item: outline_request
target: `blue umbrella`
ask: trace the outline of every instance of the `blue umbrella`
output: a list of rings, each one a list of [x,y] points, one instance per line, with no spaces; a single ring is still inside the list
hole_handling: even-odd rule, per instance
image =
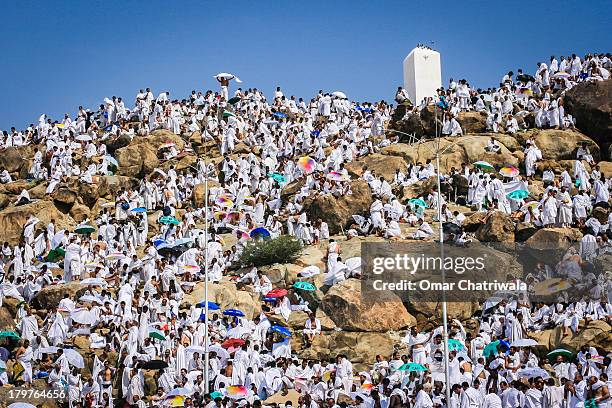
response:
[[[507,194],[507,197],[511,199],[523,199],[528,197],[529,196],[529,192],[525,190],[516,190]]]
[[[214,302],[209,301],[208,304],[208,309],[211,310],[220,310],[220,306]],[[199,302],[196,306],[201,308],[205,308],[205,301],[201,301],[203,302]]]
[[[281,112],[275,112],[271,115],[273,115],[279,118],[286,118],[287,116],[287,115]]]
[[[250,237],[253,238],[261,238],[266,239],[271,237],[270,233],[267,229],[262,227],[260,227],[253,229],[250,233]]]
[[[270,302],[272,303],[277,301],[279,299],[275,298],[265,297],[263,299],[264,302]]]
[[[270,327],[270,330],[281,334],[282,335],[286,337],[291,337],[291,331],[287,328],[282,326],[276,325],[274,325]]]
[[[158,247],[166,243],[167,242],[163,239],[157,239],[153,241],[154,246],[157,247]]]
[[[143,207],[135,207],[137,208],[133,208],[131,211],[135,213],[146,213],[147,211],[147,209]]]
[[[237,309],[228,309],[224,311],[223,310],[223,315],[230,316],[240,317],[244,317],[245,315],[243,312]]]

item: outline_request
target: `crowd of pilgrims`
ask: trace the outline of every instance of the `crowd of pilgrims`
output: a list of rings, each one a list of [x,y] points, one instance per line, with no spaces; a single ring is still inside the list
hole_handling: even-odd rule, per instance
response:
[[[90,235],[58,229],[55,219],[44,226],[34,215],[27,221],[19,245],[2,244],[0,261],[5,278],[0,287],[0,300],[19,299],[15,320],[20,340],[5,341],[11,357],[0,352],[0,384],[30,384],[37,379],[67,391],[69,406],[111,407],[118,402],[136,407],[153,406],[261,407],[271,395],[294,389],[300,393],[300,408],[359,406],[363,408],[411,407],[502,408],[612,407],[610,351],[591,347],[548,355],[529,341],[529,333],[557,326],[575,333],[590,320],[612,321],[612,277],[603,273],[582,275],[582,267],[612,249],[608,236],[612,215],[605,225],[590,214],[595,207],[607,211],[611,184],[599,171],[587,145],[579,147],[574,167],[559,174],[537,166],[543,155],[533,140],[526,141],[524,174],[504,178],[467,164],[443,174],[443,184],[452,186],[460,176],[467,178],[468,194],[463,200],[482,212],[502,211],[537,227],[576,226],[586,232],[577,249],[571,248],[557,265],[540,265],[531,275],[531,283],[558,277],[588,288],[586,296],[570,301],[561,295],[551,304],[530,302],[528,292],[494,302],[480,317],[478,333],[467,332],[458,320],[449,328],[450,401],[445,398],[442,327],[422,334],[412,326],[391,356],[376,356],[376,363],[356,371],[346,355],[333,355],[321,360],[300,358],[292,351],[290,336],[272,328],[277,319],[287,321],[294,310],[309,313],[300,335],[308,347],[321,332],[321,322],[296,288],[271,300],[265,296],[275,289],[267,275],[255,267],[238,277],[235,266],[252,230],[263,226],[272,236],[293,235],[304,244],[326,248],[326,271],[307,266],[300,275],[306,279],[322,272],[326,286],[360,276],[360,271],[342,260],[342,241],[360,236],[378,235],[393,239],[433,239],[431,216],[418,201],[403,204],[395,194],[399,189],[437,176],[433,162],[412,164],[389,181],[365,167],[362,177],[369,185],[374,199],[369,212],[357,214],[342,238],[331,237],[327,224],[303,211],[304,198],[315,195],[350,196],[352,179],[344,165],[398,141],[384,129],[394,109],[389,103],[351,103],[342,92],[320,92],[309,102],[284,95],[278,87],[269,101],[258,89],[229,91],[229,84],[239,79],[227,73],[217,77],[221,91],[196,92],[181,100],[148,89],[139,91],[130,110],[121,97],[106,98],[95,112],[80,106],[75,120],[68,115],[58,122],[42,115],[35,126],[3,133],[2,146],[37,146],[28,178],[48,181],[46,192],[52,198],[59,184],[73,177],[91,185],[118,167],[105,148],[116,137],[144,138],[160,128],[181,136],[199,132],[203,143],[216,142],[223,159],[217,166],[202,156],[188,170],[156,170],[142,179],[138,188],[117,190],[115,200],[106,204],[92,220],[86,220],[80,227],[96,226]],[[429,100],[444,112],[444,133],[457,135],[455,113],[471,109],[489,112],[492,130],[511,132],[519,115],[516,106],[535,112],[538,127],[571,127],[573,121],[562,110],[562,91],[581,81],[608,79],[609,55],[591,55],[581,59],[574,56],[539,64],[534,77],[505,75],[500,87],[475,96],[466,81],[453,82]],[[262,298],[261,309],[252,320],[238,312],[210,311],[209,367],[204,366],[203,304],[180,308],[183,299],[203,278],[206,263],[211,283],[232,278],[239,285],[247,284]],[[87,291],[78,297],[67,294],[40,324],[30,303],[45,286],[80,280]],[[435,189],[417,198],[434,208],[441,200],[443,220],[461,227],[465,214],[448,209],[457,198],[451,191],[440,195]],[[508,191],[527,189],[538,173],[547,190],[533,202],[507,198]],[[72,347],[77,336],[87,336],[96,355],[87,371]],[[210,209],[191,206],[194,187],[210,180]],[[158,154],[165,162],[194,151],[187,142],[183,149],[169,142]],[[160,224],[159,233],[150,238],[147,213],[179,221]],[[289,200],[280,197],[284,186],[303,178],[303,187]],[[469,245],[470,236],[459,229],[447,237],[459,245]],[[157,390],[145,393],[145,374],[153,371]],[[32,201],[25,189],[12,205],[23,205]],[[60,250],[64,253],[63,263],[43,262]],[[0,183],[14,182],[8,171],[0,168]],[[160,360],[165,368],[149,371],[145,363]],[[250,147],[250,153],[234,154],[238,142]],[[400,88],[395,101],[406,104],[406,92]],[[183,250],[163,253],[160,248],[177,245]],[[491,138],[486,150],[496,151],[500,146]],[[211,374],[208,394],[204,382],[204,370]],[[229,246],[221,236],[228,232],[235,238]],[[208,219],[210,234],[201,228]],[[593,166],[590,174],[583,162]]]

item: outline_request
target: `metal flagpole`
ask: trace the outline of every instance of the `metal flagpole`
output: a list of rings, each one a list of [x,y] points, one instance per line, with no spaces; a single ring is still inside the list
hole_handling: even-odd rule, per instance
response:
[[[449,406],[450,402],[450,390],[451,386],[450,382],[449,363],[448,336],[447,306],[446,297],[446,291],[444,286],[445,280],[444,257],[444,241],[442,215],[442,202],[441,183],[440,178],[441,174],[440,169],[440,136],[438,133],[437,110],[437,102],[434,106],[435,114],[435,129],[437,141],[436,157],[437,177],[437,189],[438,193],[437,204],[437,208],[439,227],[440,254],[441,260],[442,290],[443,299],[442,306],[444,353],[445,389],[446,405]]]
[[[205,328],[204,332],[205,344],[205,392],[209,394],[209,385],[210,381],[209,376],[209,329],[208,325],[209,319],[208,286],[208,245],[209,224],[208,223],[209,213],[208,208],[209,203],[208,174],[208,169],[205,162],[205,237],[205,241],[204,256],[205,262],[204,266],[205,270],[205,294],[204,298],[205,304]]]

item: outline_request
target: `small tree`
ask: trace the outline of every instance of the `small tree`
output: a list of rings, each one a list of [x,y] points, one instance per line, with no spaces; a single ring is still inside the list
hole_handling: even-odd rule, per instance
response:
[[[273,239],[255,240],[248,242],[240,256],[239,262],[242,267],[246,266],[253,265],[258,267],[278,263],[290,263],[298,258],[302,250],[302,245],[300,241],[291,236],[284,235]]]

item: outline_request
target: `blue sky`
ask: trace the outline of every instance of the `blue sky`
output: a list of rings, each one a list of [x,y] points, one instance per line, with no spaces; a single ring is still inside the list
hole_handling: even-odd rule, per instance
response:
[[[391,100],[396,87],[402,84],[402,60],[416,44],[433,42],[442,55],[443,83],[450,77],[467,79],[477,87],[495,86],[506,71],[520,67],[532,72],[536,62],[560,54],[610,51],[609,16],[612,8],[609,1],[570,2],[561,0],[541,2],[401,1],[350,1],[338,0],[293,2],[232,0],[228,2],[165,0],[48,1],[8,0],[2,4],[3,17],[0,26],[0,71],[3,97],[0,101],[0,129],[23,128],[43,113],[59,119],[65,112],[73,115],[80,104],[94,109],[105,96],[123,96],[131,105],[138,88],[151,87],[155,93],[168,89],[178,99],[193,90],[216,88],[212,75],[224,70],[241,76],[243,87],[257,87],[269,95],[276,86],[281,86],[285,94],[309,98],[319,89],[345,91],[352,100]]]

